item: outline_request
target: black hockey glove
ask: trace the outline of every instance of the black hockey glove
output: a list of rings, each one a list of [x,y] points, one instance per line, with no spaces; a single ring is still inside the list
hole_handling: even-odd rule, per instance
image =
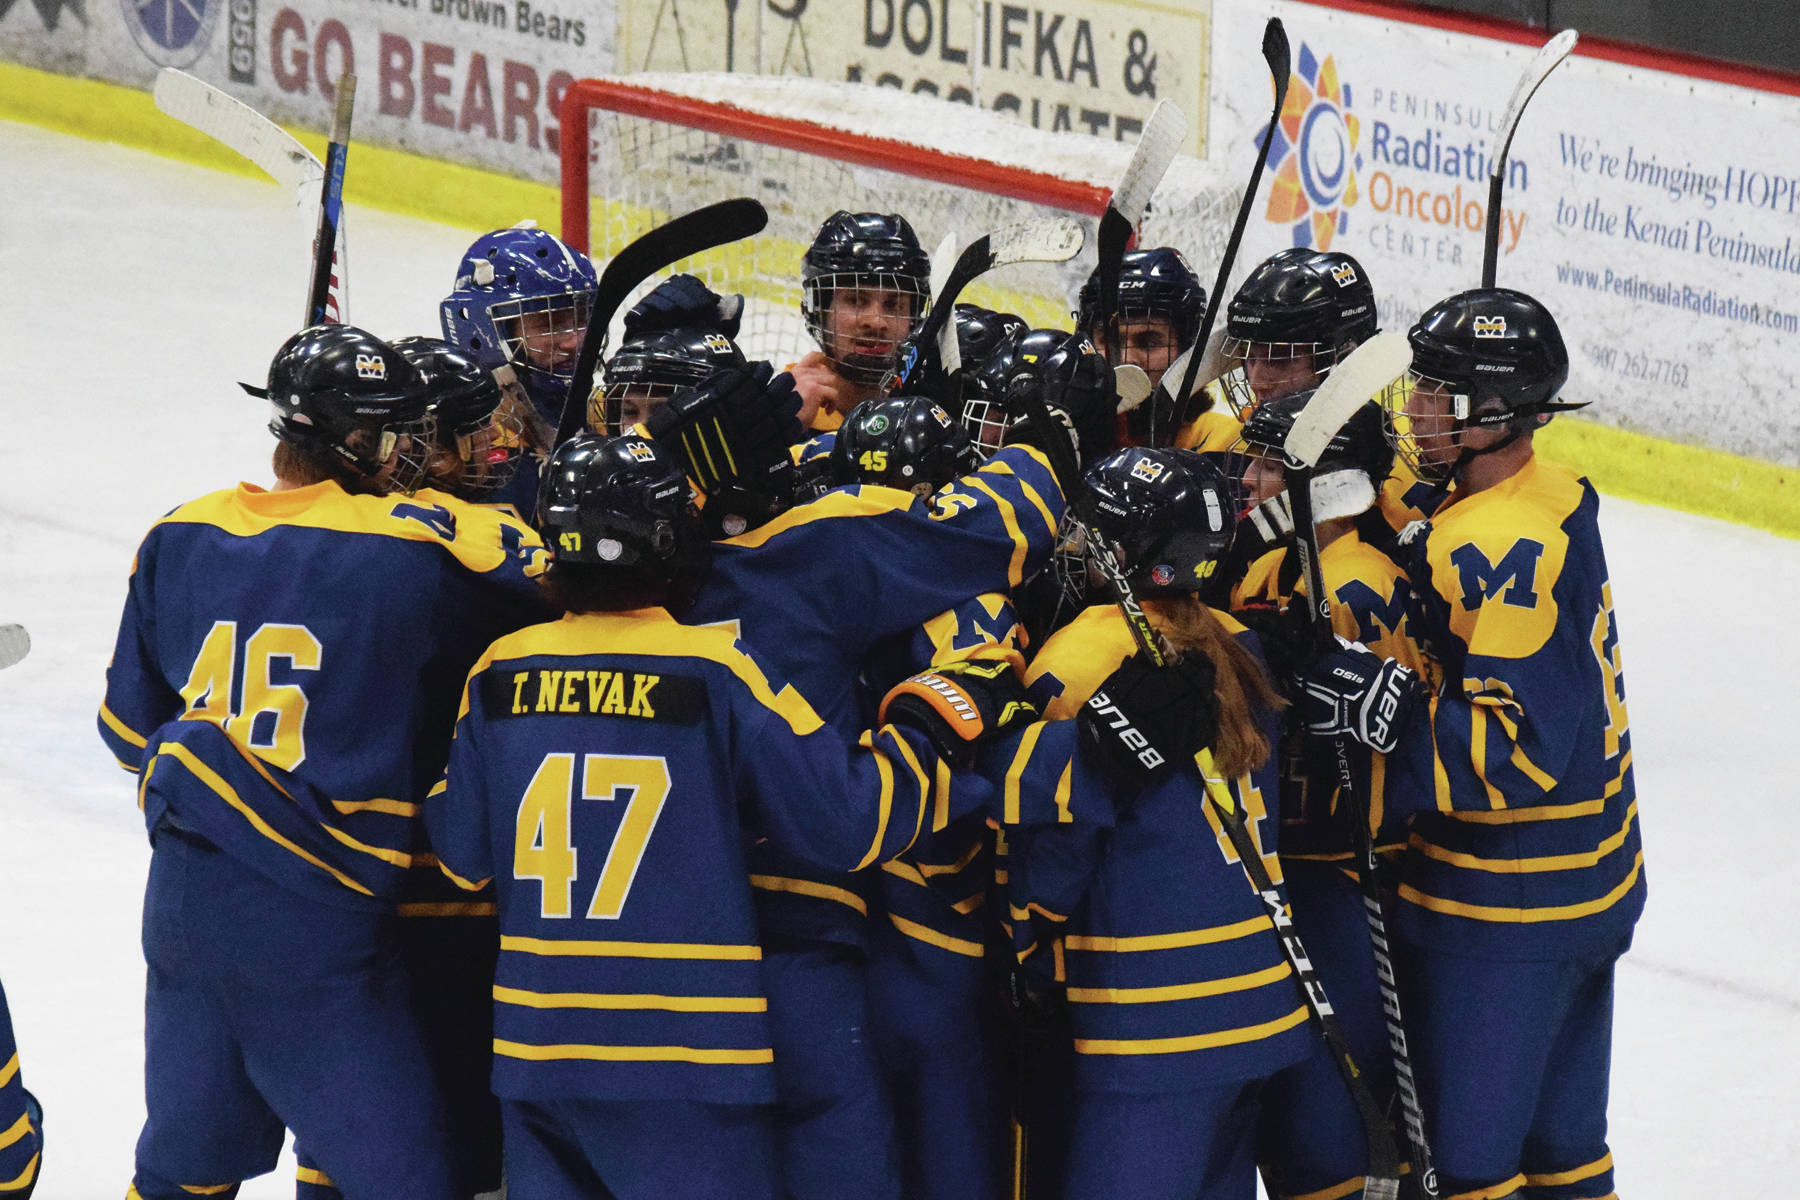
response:
[[[978,742],[1018,722],[1036,718],[1038,710],[1026,694],[1021,680],[1008,662],[997,659],[976,659],[945,664],[909,678],[894,687],[881,702],[878,721],[906,725],[925,734],[944,760],[957,768],[972,764]]]
[[[1425,701],[1423,686],[1413,671],[1394,660],[1379,658],[1364,645],[1339,638],[1339,646],[1299,671],[1296,713],[1311,734],[1326,737],[1348,736],[1369,749],[1385,754],[1392,752]]]
[[[626,336],[646,332],[691,328],[717,331],[728,338],[736,338],[740,327],[744,301],[741,295],[722,296],[712,291],[697,277],[687,274],[675,274],[647,294],[627,312],[623,324]]]
[[[1095,747],[1116,775],[1131,786],[1142,786],[1162,779],[1175,764],[1190,762],[1195,754],[1212,744],[1217,735],[1217,707],[1214,664],[1202,653],[1189,653],[1160,668],[1152,665],[1140,651],[1122,664],[1083,705],[1076,719],[1084,740]]]
[[[1257,634],[1271,684],[1291,701],[1294,679],[1316,649],[1312,626],[1304,597],[1298,597],[1285,609],[1271,601],[1254,601],[1231,611],[1232,617]]]
[[[805,437],[798,418],[800,403],[790,374],[774,375],[770,363],[760,362],[748,367],[722,370],[695,387],[680,391],[652,412],[647,423],[650,435],[673,449],[707,499],[704,514],[712,532],[733,536],[755,526],[786,507],[792,496],[793,465],[789,447]]]

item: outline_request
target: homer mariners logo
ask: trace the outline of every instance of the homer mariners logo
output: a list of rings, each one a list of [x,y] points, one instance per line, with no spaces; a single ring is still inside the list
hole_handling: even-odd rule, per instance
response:
[[[1503,338],[1508,336],[1507,327],[1505,316],[1498,316],[1486,317],[1477,316],[1473,323],[1473,335],[1478,338]]]
[[[1291,228],[1293,246],[1327,250],[1348,225],[1348,209],[1358,201],[1357,174],[1364,160],[1359,152],[1360,122],[1352,111],[1351,86],[1340,79],[1334,57],[1320,58],[1303,42],[1270,148],[1270,163],[1274,172],[1265,219]],[[1263,135],[1259,129],[1254,142],[1259,146]]]
[[[385,380],[387,376],[385,363],[381,356],[373,354],[357,354],[355,360],[355,368],[359,378],[377,380]]]
[[[141,50],[159,66],[186,67],[195,62],[208,46],[221,9],[227,0],[121,0],[121,9],[127,26]]]

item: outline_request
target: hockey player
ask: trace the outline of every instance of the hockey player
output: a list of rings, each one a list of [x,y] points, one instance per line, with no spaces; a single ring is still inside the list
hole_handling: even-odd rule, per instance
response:
[[[4,989],[0,989],[0,1196],[10,1200],[28,1200],[38,1182],[43,1144],[43,1113],[35,1097],[25,1088]]]
[[[765,672],[728,630],[677,625],[663,605],[694,590],[708,550],[681,465],[669,450],[640,438],[581,436],[552,455],[539,507],[541,528],[557,549],[546,583],[567,616],[507,636],[488,649],[469,676],[445,782],[426,805],[426,820],[443,869],[468,888],[494,881],[502,919],[493,1080],[505,1111],[509,1194],[520,1200],[580,1195],[774,1198],[777,1188],[769,1111],[784,1064],[772,1050],[765,982],[744,857],[743,829],[817,863],[846,871],[892,857],[918,836],[937,761],[926,737],[887,726],[867,735],[855,757],[795,691]],[[915,693],[888,705],[890,715],[920,716]]]
[[[838,211],[825,221],[802,259],[802,317],[820,350],[805,354],[790,368],[802,403],[801,420],[807,428],[820,431],[834,429],[855,405],[876,395],[883,379],[894,367],[901,344],[919,327],[929,306],[929,260],[910,224],[900,215]]]
[[[436,449],[428,469],[429,487],[475,503],[494,501],[505,493],[516,476],[524,453],[526,417],[512,399],[504,396],[491,371],[473,357],[438,338],[410,337],[395,340],[391,345],[419,371],[428,391],[436,437]],[[515,507],[515,514],[531,511],[528,504]]]
[[[1261,401],[1318,386],[1333,364],[1377,331],[1378,319],[1374,293],[1362,265],[1346,253],[1294,247],[1271,256],[1253,270],[1228,304],[1224,356],[1229,368],[1224,378],[1227,397],[1240,416]]]
[[[1411,546],[1410,575],[1421,604],[1418,632],[1443,666],[1444,686],[1387,760],[1389,813],[1412,809],[1411,837],[1401,865],[1396,919],[1403,1001],[1444,1195],[1575,1199],[1613,1195],[1612,1161],[1605,1141],[1614,964],[1629,942],[1646,894],[1618,634],[1591,483],[1534,456],[1533,435],[1554,413],[1580,406],[1558,399],[1570,362],[1557,323],[1540,301],[1517,291],[1480,288],[1428,308],[1409,332],[1414,369],[1398,448],[1424,480],[1453,479],[1456,489]],[[1315,727],[1339,724],[1343,707],[1308,703]]]
[[[1339,792],[1335,748],[1306,736],[1296,723],[1284,739],[1280,854],[1295,923],[1346,1035],[1353,1057],[1378,1102],[1387,1106],[1394,1092],[1392,1060],[1362,893],[1347,873],[1354,851],[1345,798]],[[1394,458],[1383,407],[1370,401],[1331,440],[1319,460],[1310,490],[1321,568],[1331,599],[1332,630],[1340,637],[1425,679],[1428,665],[1410,633],[1411,590],[1404,573],[1383,547],[1392,542],[1385,523],[1371,511]],[[1368,1166],[1365,1131],[1328,1050],[1320,1041],[1307,1060],[1276,1075],[1265,1093],[1259,1154],[1267,1183],[1275,1196],[1358,1195]],[[1270,662],[1309,668],[1318,654],[1299,576],[1299,555],[1283,546],[1254,563],[1233,599],[1234,614],[1259,631]],[[1308,390],[1261,402],[1245,421],[1242,435],[1248,503],[1265,503],[1290,485],[1282,446],[1313,391]],[[1385,821],[1385,758],[1354,745],[1345,751],[1381,849],[1391,856],[1405,841],[1403,825]],[[1417,691],[1406,677],[1391,670],[1388,686],[1410,696]]]
[[[680,448],[689,473],[707,493],[704,513],[713,527],[733,532],[711,546],[707,576],[683,620],[730,623],[811,701],[819,715],[849,737],[864,728],[857,675],[870,650],[981,594],[1008,591],[1043,566],[1062,514],[1061,494],[1039,451],[1015,446],[927,499],[881,486],[841,488],[796,508],[769,494],[770,482],[792,470],[788,449],[798,431],[793,383],[764,366],[726,372],[661,406],[649,424],[654,437]],[[767,962],[776,1056],[786,1063],[777,1128],[785,1190],[797,1198],[896,1197],[901,1186],[891,1110],[867,1036],[864,901],[838,877],[759,850],[752,866]]]
[[[679,389],[698,385],[719,371],[749,366],[736,344],[724,332],[690,326],[679,328],[628,333],[606,364],[598,411],[589,412],[589,426],[594,429],[616,434],[626,432],[646,423],[651,413]]]
[[[274,1166],[287,1127],[311,1162],[350,1197],[467,1198],[475,1187],[458,1173],[441,1100],[397,957],[394,906],[414,862],[417,806],[445,758],[456,684],[482,643],[539,617],[537,536],[493,511],[434,494],[406,495],[423,478],[431,433],[426,388],[417,371],[391,346],[352,326],[313,327],[290,338],[271,363],[267,390],[276,438],[274,490],[244,484],[182,506],[154,525],[137,554],[99,721],[101,736],[124,767],[140,774],[139,797],[153,846],[145,913],[147,1122],[138,1144],[134,1194],[152,1200],[224,1193]]]
[[[1121,263],[1116,321],[1117,343],[1112,343],[1100,305],[1098,270],[1091,274],[1078,294],[1077,326],[1091,337],[1114,365],[1132,364],[1146,371],[1153,389],[1150,398],[1124,415],[1120,436],[1126,444],[1168,444],[1175,438],[1177,415],[1166,392],[1156,389],[1164,374],[1195,338],[1206,306],[1207,293],[1184,256],[1171,246],[1126,252]],[[1180,444],[1203,448],[1204,436],[1196,432]]]
[[[1008,852],[1007,919],[1020,965],[1039,993],[1066,989],[1074,1059],[1064,1192],[1071,1197],[1253,1198],[1256,1189],[1253,1147],[1261,1087],[1270,1076],[1305,1057],[1312,1043],[1307,1011],[1272,924],[1208,801],[1193,755],[1207,746],[1236,806],[1244,813],[1272,879],[1281,880],[1274,843],[1279,807],[1274,754],[1281,701],[1264,674],[1253,635],[1196,596],[1229,544],[1234,518],[1223,475],[1193,451],[1127,448],[1106,457],[1087,473],[1097,499],[1097,536],[1114,546],[1154,628],[1180,655],[1173,665],[1154,669],[1137,654],[1130,630],[1117,604],[1091,606],[1044,646],[1030,668],[1034,691],[1053,721],[992,747],[985,769],[1002,782]],[[1113,779],[1082,775],[1075,736],[1112,767]],[[1110,798],[1111,824],[1075,818],[1072,803],[1095,804],[1094,790]],[[1033,1129],[1034,1158],[1063,1149],[1064,1140]]]
[[[990,834],[981,814],[948,820],[954,777],[936,780],[933,819],[904,858],[886,863],[864,891],[871,905],[868,967],[871,1032],[894,1103],[899,1130],[904,1194],[914,1200],[985,1200],[1000,1193],[1003,1101],[999,1086],[999,1054],[987,998],[985,899],[993,868]],[[854,409],[834,437],[832,476],[839,485],[885,485],[927,495],[980,464],[979,453],[965,430],[932,399],[892,396],[866,401]],[[907,675],[951,663],[1001,664],[1023,672],[1023,636],[1006,595],[991,593],[973,599],[873,648],[861,667],[865,696],[871,705]]]
[[[439,307],[445,340],[477,357],[490,370],[509,367],[526,393],[540,421],[554,431],[566,399],[597,286],[597,276],[588,257],[530,222],[484,234],[471,245],[458,266],[454,288]]]

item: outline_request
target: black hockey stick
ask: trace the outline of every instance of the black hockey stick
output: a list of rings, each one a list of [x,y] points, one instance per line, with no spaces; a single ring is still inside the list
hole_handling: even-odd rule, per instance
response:
[[[1526,105],[1551,72],[1571,53],[1579,37],[1575,29],[1565,29],[1540,48],[1529,63],[1516,84],[1500,127],[1496,148],[1491,161],[1482,271],[1482,288],[1495,286],[1502,214],[1501,205],[1505,180],[1505,171],[1511,144]]]
[[[345,72],[337,81],[333,118],[327,155],[305,324],[309,327],[328,321],[341,322],[344,315],[343,306],[330,304],[339,249],[342,218],[342,197],[349,136],[356,86],[356,76]]]
[[[689,212],[645,233],[619,251],[601,273],[571,381],[555,435],[555,446],[565,442],[579,430],[613,317],[633,291],[653,275],[690,256],[755,235],[767,226],[768,214],[762,203],[748,197],[721,201]]]
[[[1322,387],[1303,409],[1282,448],[1288,467],[1286,488],[1291,507],[1311,623],[1317,645],[1324,650],[1333,646],[1330,597],[1324,577],[1311,491],[1317,465],[1331,439],[1358,410],[1405,373],[1411,362],[1410,347],[1404,336],[1393,332],[1376,334],[1326,378],[1335,379],[1345,370],[1341,386],[1328,391]],[[1385,896],[1369,820],[1368,797],[1357,788],[1348,755],[1347,739],[1339,735],[1332,743],[1340,796],[1352,825],[1357,861],[1356,872],[1379,980],[1391,1054],[1412,1161],[1412,1183],[1421,1197],[1434,1198],[1439,1195],[1435,1168],[1418,1094],[1397,988],[1385,918]]]
[[[1162,376],[1165,384],[1177,366],[1181,366],[1180,387],[1171,397],[1177,427],[1194,416],[1191,393],[1219,311],[1224,304],[1229,277],[1266,164],[1276,127],[1284,107],[1291,74],[1291,50],[1280,18],[1270,18],[1265,27],[1262,52],[1274,82],[1274,101],[1270,123],[1260,148],[1228,241],[1194,342],[1182,357]]]
[[[1266,909],[1310,1015],[1325,1041],[1363,1124],[1369,1155],[1363,1194],[1367,1200],[1398,1200],[1399,1156],[1388,1121],[1352,1057],[1346,1036],[1265,864],[1240,807],[1214,769],[1210,748],[1197,757],[1209,802],[1237,855],[1247,879]],[[1066,427],[1051,416],[1045,398],[1034,389],[1020,398],[1025,417],[1044,432],[1045,453],[1086,546],[1114,594],[1140,651],[1154,666],[1164,666],[1168,657],[1136,598],[1112,548],[1094,533],[1093,499],[1080,473]],[[1335,389],[1332,382],[1355,358],[1355,353],[1340,364],[1319,391],[1328,397],[1322,412],[1332,407],[1334,393],[1357,388],[1367,372],[1351,371]],[[1295,429],[1306,428],[1303,439],[1319,436],[1303,414]],[[1320,442],[1320,452],[1335,432],[1335,425]]]

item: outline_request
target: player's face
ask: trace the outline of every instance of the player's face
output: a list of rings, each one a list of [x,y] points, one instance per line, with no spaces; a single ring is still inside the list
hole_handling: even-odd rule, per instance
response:
[[[1407,420],[1408,436],[1414,447],[1421,467],[1447,470],[1452,467],[1459,453],[1462,440],[1457,431],[1458,421],[1454,414],[1454,396],[1443,384],[1419,379],[1408,396],[1404,408]]]
[[[570,369],[578,356],[585,328],[574,324],[574,310],[570,305],[547,310],[525,311],[516,318],[519,351],[531,364],[546,370]]]
[[[1246,507],[1253,507],[1278,495],[1286,485],[1285,469],[1280,460],[1272,456],[1254,454],[1249,457],[1242,479],[1246,495]]]
[[[867,358],[889,358],[896,354],[899,344],[910,334],[915,300],[911,293],[892,288],[859,286],[834,289],[828,315],[827,332],[832,342],[832,357],[841,360],[852,355]]]
[[[1120,317],[1115,362],[1133,364],[1143,369],[1154,387],[1180,351],[1173,325],[1168,319],[1157,317]]]
[[[1290,395],[1312,386],[1317,382],[1316,358],[1310,351],[1298,350],[1285,344],[1251,343],[1243,365],[1246,381],[1258,402]]]
[[[619,428],[616,432],[623,433],[648,420],[650,414],[668,398],[667,394],[657,394],[657,390],[647,386],[632,386],[626,388],[619,398]]]

